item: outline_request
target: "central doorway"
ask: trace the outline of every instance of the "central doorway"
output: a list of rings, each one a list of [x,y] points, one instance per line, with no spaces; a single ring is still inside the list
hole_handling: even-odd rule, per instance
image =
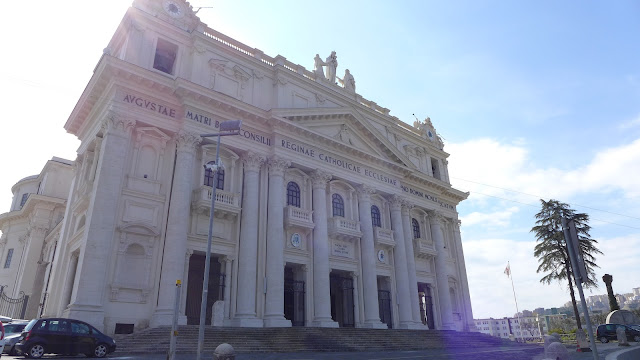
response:
[[[202,301],[202,290],[204,278],[205,262],[206,259],[205,254],[193,254],[190,256],[189,261],[188,280],[186,302],[187,325],[199,325],[200,321],[200,310]],[[205,320],[205,325],[211,325],[212,317],[212,308],[214,303],[219,300],[224,300],[224,279],[225,275],[221,273],[221,266],[217,257],[211,256],[210,261],[209,276],[208,293]]]
[[[353,281],[351,277],[349,277],[342,273],[331,273],[330,278],[331,315],[333,320],[338,323],[340,327],[355,327],[354,314]]]
[[[428,326],[429,329],[435,329],[435,326],[433,310],[433,302],[430,285],[424,283],[418,283],[418,287],[420,312],[421,318],[423,324]]]
[[[305,282],[302,280],[298,280],[302,274],[298,274],[291,266],[285,266],[284,283],[284,315],[285,319],[290,320],[293,326],[305,326]]]

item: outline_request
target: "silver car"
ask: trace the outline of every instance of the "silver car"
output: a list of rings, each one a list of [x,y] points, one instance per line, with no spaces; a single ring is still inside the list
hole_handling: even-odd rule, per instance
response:
[[[28,323],[28,321],[14,321],[4,325],[5,331],[5,344],[4,348],[3,353],[11,355],[16,355],[15,346],[19,339],[24,328]]]

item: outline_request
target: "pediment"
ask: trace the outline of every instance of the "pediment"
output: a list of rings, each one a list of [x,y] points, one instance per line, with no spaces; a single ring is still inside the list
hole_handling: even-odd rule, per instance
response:
[[[347,108],[309,108],[305,109],[272,109],[273,114],[287,119],[315,133],[322,135],[346,146],[383,159],[397,165],[415,169],[415,164],[411,161],[396,147],[374,126],[362,115]]]

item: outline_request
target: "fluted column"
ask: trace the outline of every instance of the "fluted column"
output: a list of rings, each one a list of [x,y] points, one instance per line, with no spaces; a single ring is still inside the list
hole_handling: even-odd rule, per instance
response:
[[[291,327],[291,321],[284,318],[284,269],[283,265],[284,261],[284,208],[285,204],[284,183],[284,171],[290,166],[290,162],[277,157],[273,157],[268,161],[269,175],[269,183],[267,229],[267,237],[266,286],[267,288],[265,306],[264,323],[264,327]]]
[[[354,318],[354,323],[357,327],[360,322],[359,300],[358,281],[358,274],[355,272],[351,272],[350,275],[352,279],[353,285],[353,296]]]
[[[461,222],[459,219],[454,222],[454,239],[456,243],[457,253],[457,262],[459,265],[463,301],[463,307],[465,315],[465,331],[475,331],[475,323],[473,319],[472,310],[470,299],[470,295],[467,276],[464,256],[461,238],[460,228]]]
[[[371,194],[375,192],[373,188],[362,184],[358,189],[358,200],[359,216],[362,235],[360,246],[361,250],[361,259],[363,288],[364,316],[363,327],[374,328],[387,328],[387,325],[381,322],[379,312],[379,307],[377,281],[375,248],[373,228],[371,214]]]
[[[314,305],[314,319],[311,326],[324,327],[338,327],[338,323],[334,322],[331,317],[330,290],[329,244],[328,233],[327,213],[326,204],[327,204],[326,193],[327,182],[332,177],[318,169],[311,174],[313,191],[313,218],[315,226],[313,232],[313,283]]]
[[[413,325],[409,287],[408,275],[406,263],[407,259],[405,244],[401,210],[403,199],[395,194],[391,199],[391,223],[393,231],[395,243],[394,254],[394,267],[396,278],[396,290],[399,306],[399,312],[400,328],[411,328]]]
[[[407,201],[405,201],[402,206],[402,210],[401,210],[404,234],[405,246],[407,259],[406,264],[408,273],[409,291],[412,315],[412,319],[417,326],[422,324],[420,317],[419,301],[418,293],[415,261],[413,239],[413,230],[411,220],[410,211],[414,205]]]
[[[30,232],[30,238],[28,242],[29,252],[25,256],[25,263],[32,267],[35,262],[36,268],[35,277],[32,284],[27,285],[24,278],[21,279],[21,284],[20,288],[31,288],[30,297],[25,314],[25,318],[34,318],[38,317],[38,313],[44,282],[44,277],[48,263],[43,259],[44,253],[44,243],[48,228],[36,225],[31,227]],[[39,256],[37,258],[33,259],[31,258],[36,256]]]
[[[431,211],[429,214],[431,229],[431,233],[437,253],[435,258],[436,278],[440,311],[442,322],[442,329],[447,330],[454,330],[452,307],[449,289],[447,265],[446,261],[447,255],[447,251],[444,244],[444,239],[441,225],[444,221],[443,216],[435,211]]]
[[[238,277],[237,304],[234,325],[244,327],[262,327],[264,322],[256,317],[256,295],[258,251],[258,244],[259,208],[256,203],[259,196],[259,172],[266,158],[250,151],[243,157],[244,167],[244,190],[242,207],[240,239],[238,261]]]
[[[76,278],[77,287],[65,316],[82,319],[93,325],[99,330],[103,330],[104,322],[104,299],[106,298],[108,269],[111,259],[104,254],[110,254],[114,245],[114,234],[116,227],[122,183],[125,173],[125,165],[131,140],[131,134],[136,122],[109,109],[102,125],[102,140],[93,190],[93,195],[90,201],[86,223],[85,242],[80,252]]]
[[[157,306],[151,320],[151,327],[172,324],[176,280],[183,280],[185,273],[185,255],[187,251],[187,234],[189,230],[190,204],[192,189],[192,179],[197,147],[202,140],[198,134],[185,131],[181,131],[175,136],[176,146],[176,158],[167,224],[165,239],[159,294]]]

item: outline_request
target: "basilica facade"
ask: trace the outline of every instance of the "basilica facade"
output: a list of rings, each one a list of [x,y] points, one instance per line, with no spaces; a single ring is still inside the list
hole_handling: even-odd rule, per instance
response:
[[[199,324],[211,202],[215,198],[206,323],[215,326],[256,327],[345,327],[468,330],[474,326],[456,206],[469,195],[450,186],[444,145],[429,118],[409,125],[390,115],[389,111],[357,93],[353,75],[338,68],[334,52],[325,59],[317,56],[312,71],[281,56],[272,57],[208,27],[198,19],[188,3],[178,0],[136,0],[124,17],[64,128],[81,140],[55,253],[51,260],[42,314],[86,320],[109,334],[171,324],[177,280],[182,282],[179,298],[179,323]],[[218,132],[222,121],[242,120],[239,135],[224,137],[219,149],[220,164],[216,164],[216,137],[204,138],[200,135]],[[206,164],[222,165],[214,173]]]

